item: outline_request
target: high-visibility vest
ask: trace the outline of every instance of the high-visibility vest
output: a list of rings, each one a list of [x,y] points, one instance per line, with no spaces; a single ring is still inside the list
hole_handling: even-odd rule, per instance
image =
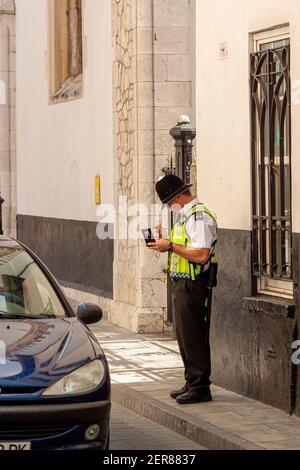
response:
[[[186,231],[186,223],[191,217],[195,217],[195,221],[199,220],[203,220],[204,213],[208,214],[217,224],[216,216],[211,213],[204,204],[199,203],[191,208],[188,212],[181,217],[179,221],[175,224],[171,233],[170,240],[172,243],[186,247],[191,246],[191,241]],[[169,254],[168,268],[171,278],[196,280],[204,271],[205,266],[191,262],[173,252]],[[211,248],[211,256],[209,262],[215,262],[215,254],[216,240]]]

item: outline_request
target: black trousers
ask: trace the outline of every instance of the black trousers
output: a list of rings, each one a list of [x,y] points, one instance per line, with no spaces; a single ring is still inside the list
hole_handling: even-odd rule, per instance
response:
[[[173,282],[173,288],[175,307],[175,323],[178,343],[185,370],[185,376],[186,384],[189,390],[198,392],[208,388],[211,384],[210,380],[211,370],[211,360],[210,347],[206,340],[207,326],[207,312],[206,301],[208,297],[208,290],[202,280],[193,281],[189,280],[177,280]]]

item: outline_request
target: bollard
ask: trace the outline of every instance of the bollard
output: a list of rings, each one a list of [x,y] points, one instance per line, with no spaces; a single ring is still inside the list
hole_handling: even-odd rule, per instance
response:
[[[163,169],[165,174],[175,174],[188,184],[190,184],[191,178],[192,153],[193,149],[193,142],[196,136],[196,130],[190,126],[190,121],[189,117],[185,115],[181,115],[178,119],[176,127],[172,128],[169,133],[171,137],[175,140],[175,155],[176,163],[174,168],[172,159],[169,167]],[[174,302],[172,288],[172,282],[168,274],[167,285],[167,320],[169,323],[173,323],[174,334],[176,337],[174,318]],[[169,218],[169,226],[171,230],[175,222],[173,213],[171,211]]]
[[[190,177],[192,161],[193,143],[196,136],[196,129],[192,128],[190,124],[190,120],[188,116],[182,115],[178,118],[177,125],[170,130],[170,135],[175,141],[176,163],[176,175],[182,179],[185,183],[190,184],[191,179]]]

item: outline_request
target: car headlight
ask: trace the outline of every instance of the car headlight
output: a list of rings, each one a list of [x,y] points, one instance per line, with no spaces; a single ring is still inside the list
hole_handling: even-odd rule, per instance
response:
[[[104,378],[105,372],[103,363],[99,360],[95,360],[86,365],[81,367],[73,372],[67,375],[49,387],[43,392],[42,396],[59,396],[79,394],[86,393],[90,392],[99,387]]]

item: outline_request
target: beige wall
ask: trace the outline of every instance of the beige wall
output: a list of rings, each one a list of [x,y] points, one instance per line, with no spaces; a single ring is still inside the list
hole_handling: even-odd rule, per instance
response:
[[[251,177],[249,103],[249,55],[252,42],[250,33],[289,23],[290,27],[292,58],[292,80],[300,80],[300,55],[297,50],[300,40],[300,2],[296,0],[218,0],[202,0],[197,3],[197,83],[198,179],[200,197],[217,212],[221,228],[251,230]],[[293,231],[300,232],[300,134],[298,130],[300,122],[300,104],[292,104],[292,133],[293,137],[292,162],[293,186]],[[220,45],[225,43],[228,48],[228,57],[224,59],[219,58]]]
[[[58,105],[49,105],[48,0],[16,0],[17,20],[17,136],[18,170],[18,214],[70,219],[96,221],[96,209],[94,193],[94,177],[100,173],[102,181],[102,202],[113,202],[112,102],[112,64],[111,41],[111,0],[84,0],[83,23],[85,64],[83,98]]]

